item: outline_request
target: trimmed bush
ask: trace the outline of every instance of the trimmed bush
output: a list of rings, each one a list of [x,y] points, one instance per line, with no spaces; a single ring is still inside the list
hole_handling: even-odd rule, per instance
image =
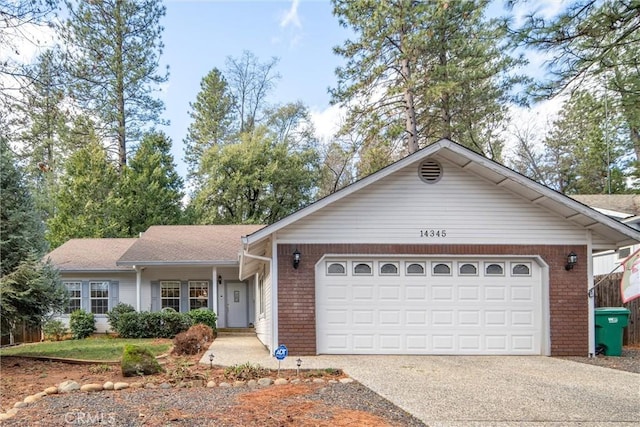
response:
[[[113,331],[118,332],[118,323],[121,315],[125,313],[135,312],[134,307],[128,304],[123,303],[119,303],[106,313],[107,318],[110,326]]]
[[[217,321],[217,317],[216,313],[211,310],[207,308],[200,308],[193,310],[189,311],[188,314],[192,319],[194,324],[203,324],[211,328],[214,333],[217,331],[216,323]]]
[[[163,311],[159,312],[127,312],[121,314],[117,323],[117,332],[121,338],[173,338],[179,333],[188,329],[192,325],[193,321],[187,314],[168,311]]]
[[[213,331],[209,326],[202,324],[196,324],[188,329],[187,331],[179,333],[174,339],[174,346],[173,353],[179,355],[192,355],[197,354],[206,349],[207,343],[213,340]]]
[[[163,369],[149,349],[145,347],[133,345],[125,345],[121,364],[122,374],[126,377],[134,376],[151,375],[159,373],[163,371]]]
[[[72,312],[70,316],[70,328],[72,335],[72,339],[82,339],[86,338],[90,336],[96,331],[95,322],[95,318],[93,313],[89,313],[85,311],[80,309]]]
[[[68,332],[67,328],[63,322],[59,320],[48,320],[43,326],[43,332],[46,339],[57,341],[61,341],[62,339]]]

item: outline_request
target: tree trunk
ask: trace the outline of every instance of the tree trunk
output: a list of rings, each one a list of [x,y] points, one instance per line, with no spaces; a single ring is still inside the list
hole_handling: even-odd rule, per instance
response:
[[[117,38],[115,55],[116,79],[117,119],[118,122],[117,129],[118,150],[119,158],[118,164],[120,173],[122,171],[127,162],[126,137],[126,116],[125,105],[124,82],[124,54],[123,49],[124,25],[121,12],[122,1],[118,0],[116,7],[115,14],[117,22],[116,33]]]

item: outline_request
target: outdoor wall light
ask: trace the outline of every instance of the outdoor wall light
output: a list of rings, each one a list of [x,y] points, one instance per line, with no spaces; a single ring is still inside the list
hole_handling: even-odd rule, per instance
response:
[[[221,286],[222,282],[222,277],[220,274],[218,277],[218,284],[220,284]]]
[[[576,265],[578,257],[572,250],[567,256],[567,263],[564,268],[568,271],[574,269],[572,268]]]
[[[293,265],[294,269],[297,269],[300,263],[301,258],[301,254],[297,248],[296,248],[294,252],[293,253]]]

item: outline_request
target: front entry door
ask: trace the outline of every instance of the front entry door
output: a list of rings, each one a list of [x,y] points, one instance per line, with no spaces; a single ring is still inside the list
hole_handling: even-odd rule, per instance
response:
[[[232,283],[227,283],[226,301],[227,315],[227,327],[234,327],[243,328],[248,327],[248,303],[247,284],[242,282],[234,282]]]

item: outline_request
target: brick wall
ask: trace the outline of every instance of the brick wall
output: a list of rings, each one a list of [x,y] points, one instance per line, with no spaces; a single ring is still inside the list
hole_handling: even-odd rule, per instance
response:
[[[551,352],[552,356],[577,355],[588,355],[588,345],[587,253],[586,246],[506,245],[402,245],[380,244],[287,244],[278,246],[278,324],[279,342],[286,343],[292,355],[316,355],[315,296],[315,265],[324,254],[405,254],[428,255],[434,254],[455,255],[540,255],[549,266],[549,281]],[[578,263],[571,272],[565,270],[567,254],[572,251],[578,255]],[[296,248],[302,253],[302,260],[297,270],[292,267],[292,254]]]

